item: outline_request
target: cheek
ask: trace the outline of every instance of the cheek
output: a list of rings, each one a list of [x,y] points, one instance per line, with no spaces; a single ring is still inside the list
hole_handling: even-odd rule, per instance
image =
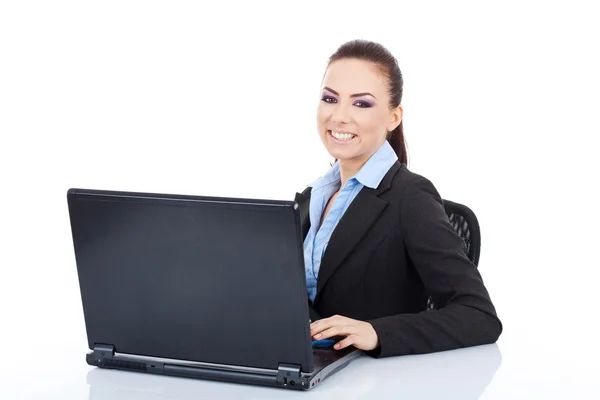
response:
[[[376,110],[372,110],[372,112],[363,112],[356,116],[356,120],[359,126],[362,133],[366,135],[379,137],[381,135],[385,134],[386,128],[385,119],[385,115],[384,115]]]
[[[331,112],[326,108],[321,105],[320,104],[317,110],[317,123],[320,129],[321,128],[327,123],[331,116]]]

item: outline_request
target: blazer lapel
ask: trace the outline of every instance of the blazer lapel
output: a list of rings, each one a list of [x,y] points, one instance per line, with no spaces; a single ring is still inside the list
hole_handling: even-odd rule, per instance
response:
[[[374,189],[365,187],[361,190],[345,212],[332,234],[320,266],[317,284],[317,295],[315,299],[315,304],[318,300],[321,292],[329,279],[354,248],[370,229],[387,206],[388,202],[378,197],[383,193],[387,191],[390,187],[394,176],[399,169],[401,165],[397,162],[390,169],[383,179],[378,188]]]
[[[303,238],[304,240],[310,228],[310,221],[309,214],[311,189],[313,188],[309,187],[301,193],[296,193],[295,197],[295,201],[298,202],[300,215]]]

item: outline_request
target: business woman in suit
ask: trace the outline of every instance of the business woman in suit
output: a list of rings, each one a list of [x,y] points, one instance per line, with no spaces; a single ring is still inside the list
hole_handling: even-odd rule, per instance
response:
[[[337,160],[324,175],[295,196],[304,218],[306,280],[309,302],[318,319],[311,324],[311,336],[316,340],[335,338],[337,350],[353,346],[375,357],[427,353],[495,342],[501,333],[502,326],[478,270],[465,254],[462,241],[449,222],[440,196],[431,181],[408,170],[402,122],[403,111],[401,104],[403,81],[396,59],[381,44],[365,41],[351,41],[343,45],[331,56],[323,78],[322,91],[317,114],[318,133],[326,150]],[[436,309],[426,310],[428,297],[433,299]]]

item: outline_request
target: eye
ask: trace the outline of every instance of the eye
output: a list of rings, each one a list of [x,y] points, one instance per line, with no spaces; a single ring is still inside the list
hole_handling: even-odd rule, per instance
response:
[[[326,95],[324,95],[321,100],[326,103],[335,103],[337,101],[334,97]]]
[[[369,108],[373,106],[371,104],[364,101],[358,101],[353,104],[357,105],[360,108]]]

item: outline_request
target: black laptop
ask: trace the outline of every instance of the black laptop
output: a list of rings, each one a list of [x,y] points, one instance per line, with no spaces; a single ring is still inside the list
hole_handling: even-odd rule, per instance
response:
[[[88,364],[97,367],[304,390],[312,388],[363,353],[353,347],[340,351],[329,348],[315,348],[310,337],[309,308],[306,291],[302,234],[298,204],[293,201],[141,193],[80,189],[70,189],[67,194],[73,241],[89,348],[86,358]]]

